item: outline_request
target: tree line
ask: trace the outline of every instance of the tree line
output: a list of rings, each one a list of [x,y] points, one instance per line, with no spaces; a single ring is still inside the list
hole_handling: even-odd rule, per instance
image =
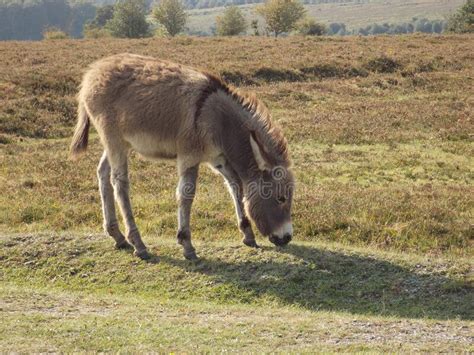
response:
[[[232,6],[232,5],[236,6],[243,5],[261,3],[265,0],[183,0],[184,6],[188,9],[201,9],[217,7]],[[311,4],[313,5],[320,4],[339,3],[337,4],[350,3],[368,3],[370,0],[302,0],[302,4]]]
[[[248,33],[250,28],[252,35],[272,35],[277,36],[294,32],[306,35],[355,35],[406,34],[418,32],[422,33],[463,32],[472,32],[473,26],[473,8],[474,0],[468,0],[449,20],[432,20],[414,17],[411,21],[400,23],[391,23],[373,24],[357,29],[348,29],[344,23],[332,23],[327,26],[317,22],[314,18],[307,15],[307,11],[301,2],[297,0],[268,0],[254,8],[255,13],[263,20],[263,27],[256,18],[249,23],[240,8],[236,6],[227,6],[222,15],[216,17],[216,26],[213,34],[229,36]],[[184,31],[187,17],[184,3],[180,0],[161,0],[160,4],[152,10],[152,16],[160,27],[157,34],[173,36]],[[102,28],[107,28],[117,35],[112,26],[105,24]],[[108,12],[112,23],[114,17],[121,17]],[[145,0],[124,0],[131,2]],[[143,36],[150,35],[145,30]],[[343,0],[339,2],[349,2]]]
[[[38,40],[42,38],[42,32],[48,27],[57,27],[68,33],[73,37],[81,37],[84,23],[95,16],[96,7],[90,3],[70,3],[66,0],[28,0],[20,2],[4,0],[0,2],[0,40],[9,40],[13,39],[22,40]]]
[[[398,34],[423,33],[435,33],[439,34],[446,31],[449,22],[445,20],[431,20],[424,18],[420,18],[414,17],[411,21],[400,23],[375,23],[356,29],[347,29],[344,23],[331,23],[327,29],[327,34],[332,35],[362,35],[364,36],[385,34],[394,35]]]
[[[162,0],[150,10],[148,0],[120,0],[114,5],[104,5],[97,8],[89,3],[70,3],[65,0],[25,0],[21,4],[7,0],[0,0],[0,39],[30,39],[78,37],[82,36],[95,38],[109,36],[128,38],[140,38],[154,35],[165,36],[174,36],[185,31],[187,16],[185,3],[180,0]],[[399,34],[419,32],[428,33],[440,33],[446,30],[453,32],[473,32],[474,0],[468,0],[448,21],[414,18],[408,22],[397,24],[374,24],[358,29],[347,29],[344,23],[332,23],[327,26],[317,22],[314,18],[308,16],[303,3],[297,0],[268,0],[257,6],[253,9],[263,22],[263,26],[257,19],[249,23],[238,6],[227,6],[222,15],[216,18],[215,34],[227,36],[243,34],[250,32],[255,35],[272,35],[277,36],[294,32],[306,35],[362,35]]]
[[[104,35],[111,35],[115,37],[134,38],[146,37],[153,35],[165,35],[174,36],[184,31],[187,17],[184,5],[180,0],[162,0],[157,6],[153,7],[150,16],[154,23],[153,27],[147,20],[147,9],[145,0],[122,0],[112,7],[108,4],[98,9],[96,17],[85,26],[84,33],[87,37],[100,37]],[[306,11],[302,3],[297,0],[268,0],[263,4],[257,7],[256,12],[264,19],[267,33],[272,33],[276,36],[290,31],[296,28],[296,23],[304,16]],[[238,35],[246,32],[248,27],[247,20],[238,6],[228,6],[222,14],[216,18],[216,34],[225,36]],[[258,23],[253,22],[254,34],[258,34]]]

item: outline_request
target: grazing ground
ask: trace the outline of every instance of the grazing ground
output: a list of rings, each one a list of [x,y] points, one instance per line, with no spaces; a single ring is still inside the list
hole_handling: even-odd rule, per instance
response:
[[[368,1],[359,1],[332,3],[308,4],[305,5],[308,15],[313,17],[318,21],[327,24],[335,22],[346,24],[348,29],[357,29],[375,23],[398,23],[409,22],[413,17],[444,20],[457,9],[466,2],[462,0],[393,0],[389,1],[381,0],[370,0]],[[215,7],[217,8],[199,9],[190,10],[187,26],[191,32],[200,32],[211,33],[211,29],[216,23],[215,18],[223,13],[225,7]],[[244,13],[249,22],[254,19],[258,19],[263,31],[263,20],[255,14],[255,10],[256,4],[239,6]],[[248,33],[252,33],[252,29],[248,29]]]
[[[0,42],[0,276],[0,349],[4,351],[159,351],[436,351],[474,351],[473,222],[474,201],[473,120],[473,36],[399,36],[366,38],[282,38],[209,39],[189,38],[130,40],[77,40],[38,42]],[[285,248],[276,248],[260,237],[261,250],[248,249],[241,244],[231,201],[220,179],[203,167],[193,214],[192,225],[200,262],[186,262],[174,240],[176,229],[176,169],[173,161],[149,162],[131,154],[132,199],[139,226],[154,256],[149,263],[138,260],[126,251],[114,251],[111,240],[101,233],[101,215],[95,170],[101,151],[96,134],[92,132],[89,153],[77,162],[68,161],[67,150],[75,119],[75,95],[83,70],[95,59],[125,51],[157,56],[214,71],[244,90],[252,90],[265,101],[289,139],[298,184],[294,208],[295,242]]]

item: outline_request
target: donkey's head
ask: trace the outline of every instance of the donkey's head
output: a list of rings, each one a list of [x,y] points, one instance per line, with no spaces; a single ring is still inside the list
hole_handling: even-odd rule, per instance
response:
[[[293,234],[293,230],[291,218],[291,210],[294,186],[294,178],[287,161],[280,161],[271,156],[262,146],[258,141],[256,135],[250,136],[250,142],[255,160],[257,164],[258,170],[254,177],[244,186],[245,206],[247,213],[251,218],[259,230],[263,235],[268,236],[270,241],[279,247],[288,244],[292,238]]]

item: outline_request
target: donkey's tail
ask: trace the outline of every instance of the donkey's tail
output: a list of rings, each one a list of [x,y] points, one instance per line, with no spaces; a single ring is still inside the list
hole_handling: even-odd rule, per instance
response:
[[[87,113],[83,103],[79,101],[78,112],[78,120],[75,129],[74,135],[71,143],[70,150],[71,157],[74,159],[87,150],[89,131],[90,124],[90,120]]]

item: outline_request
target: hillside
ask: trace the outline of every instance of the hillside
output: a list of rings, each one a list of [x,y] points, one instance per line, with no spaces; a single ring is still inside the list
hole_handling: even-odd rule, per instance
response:
[[[0,350],[5,352],[116,351],[195,352],[199,351],[296,352],[328,351],[473,352],[472,331],[474,324],[473,243],[474,150],[472,140],[474,103],[472,93],[474,36],[413,36],[290,38],[189,38],[126,40],[65,40],[34,42],[0,42],[0,262]],[[86,66],[97,59],[120,51],[151,55],[210,70],[245,91],[253,91],[265,102],[288,139],[297,183],[293,210],[294,240],[287,248],[276,248],[259,235],[260,250],[244,248],[236,225],[232,202],[220,178],[203,166],[192,216],[193,237],[201,261],[194,263],[185,261],[176,242],[175,161],[147,162],[134,154],[130,155],[131,196],[137,222],[153,256],[149,262],[140,261],[128,252],[114,250],[112,241],[101,232],[102,218],[95,170],[102,150],[97,135],[92,129],[89,152],[77,162],[68,160],[68,148],[76,116],[75,94]]]
[[[442,0],[393,0],[389,1],[377,0],[360,2],[353,1],[333,3],[305,4],[309,15],[314,17],[319,21],[327,24],[336,22],[345,24],[348,29],[355,29],[375,23],[399,23],[410,21],[413,17],[433,19],[444,19],[463,4],[465,0],[454,0],[450,1]],[[212,27],[215,26],[215,18],[223,13],[224,7],[216,7],[209,9],[196,9],[188,11],[190,15],[188,25],[190,32],[195,33],[211,33]],[[259,18],[254,13],[255,4],[249,4],[240,6],[249,20]]]
[[[375,23],[379,24],[388,23],[397,25],[419,21],[425,19],[438,22],[435,26],[431,24],[427,26],[415,26],[416,32],[441,32],[443,27],[441,22],[464,2],[463,0],[393,0],[389,1],[377,0],[347,0],[343,1],[335,0],[303,0],[309,15],[326,24],[334,23],[343,24],[349,33],[357,34],[359,29]],[[43,38],[43,31],[49,27],[59,28],[73,38],[83,38],[83,26],[94,19],[97,7],[105,2],[56,0],[23,1],[19,0],[0,0],[0,40],[39,40]],[[259,19],[260,34],[265,33],[263,19],[257,17],[254,12],[255,6],[262,1],[254,0],[245,1],[241,0],[191,0],[185,2],[189,15],[186,34],[197,35],[210,35],[214,33],[216,16],[222,14],[225,4],[238,4],[244,12],[249,24],[252,19]],[[150,8],[154,5],[152,1],[147,1]],[[413,32],[397,30],[397,33]],[[155,22],[151,19],[152,26],[156,26]],[[249,27],[248,33],[253,34]],[[111,0],[106,3],[115,3]],[[340,31],[333,32],[341,34]]]

